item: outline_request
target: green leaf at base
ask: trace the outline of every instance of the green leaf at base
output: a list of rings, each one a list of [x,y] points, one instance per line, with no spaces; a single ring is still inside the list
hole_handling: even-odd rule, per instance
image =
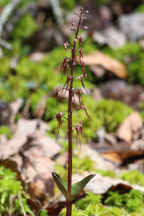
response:
[[[72,194],[71,195],[72,199],[82,191],[82,190],[86,185],[95,175],[96,174],[92,174],[86,177],[80,181],[72,185]]]
[[[67,191],[67,184],[59,175],[54,172],[53,171],[52,175],[55,182],[59,189],[65,197],[67,199],[65,200],[71,201],[71,199]]]

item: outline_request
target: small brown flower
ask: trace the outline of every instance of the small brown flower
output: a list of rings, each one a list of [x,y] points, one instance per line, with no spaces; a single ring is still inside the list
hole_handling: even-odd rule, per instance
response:
[[[56,118],[58,122],[57,130],[59,134],[60,127],[61,129],[62,122],[62,118],[64,114],[63,112],[58,112],[60,113],[56,114]]]
[[[69,43],[66,41],[64,44],[64,48],[67,50],[69,46]]]
[[[80,123],[77,123],[75,127],[76,133],[76,145],[78,145],[78,142],[81,146],[81,137],[85,136],[83,130],[82,122],[78,122]]]

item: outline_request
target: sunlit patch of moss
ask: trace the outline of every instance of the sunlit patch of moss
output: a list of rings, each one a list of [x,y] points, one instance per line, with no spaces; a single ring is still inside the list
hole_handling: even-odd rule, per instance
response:
[[[104,215],[111,216],[127,216],[127,212],[123,209],[121,209],[117,207],[113,207],[103,206],[101,203],[101,196],[96,194],[88,193],[85,198],[82,199],[75,203],[77,204],[73,205],[72,215],[75,216],[88,216],[95,215],[106,216]],[[64,208],[60,214],[60,216],[65,216],[65,210]]]
[[[95,162],[88,157],[87,156],[85,157],[81,157],[83,158],[77,157],[73,157],[73,173],[79,173],[77,172],[82,173],[85,171],[90,171],[88,172],[94,171],[96,170],[95,166]]]
[[[113,192],[109,192],[109,196],[108,197],[105,201],[105,204],[114,206],[121,207],[125,208],[129,213],[132,212],[138,212],[136,213],[144,212],[144,193],[138,190],[133,189],[129,191],[131,192],[121,194],[117,191]]]
[[[104,170],[96,169],[96,173],[98,173],[102,175],[103,176],[107,176],[113,178],[117,178],[118,177],[116,173],[112,170]]]
[[[129,170],[131,171],[127,171],[123,173],[121,173],[123,174],[119,177],[126,181],[131,182],[129,183],[134,184],[144,186],[144,175],[140,172],[137,170]]]
[[[110,100],[102,100],[96,104],[95,113],[96,113],[96,117],[100,119],[102,123],[102,124],[106,129],[109,132],[115,131],[122,122],[132,111],[132,109],[128,106],[118,101]]]
[[[132,189],[129,193],[121,194],[117,193],[119,192],[110,192],[108,197],[105,202],[106,205],[102,205],[101,200],[102,196],[90,193],[86,193],[88,194],[83,198],[78,201],[73,205],[73,209],[72,214],[73,216],[77,215],[80,216],[84,215],[89,216],[93,215],[106,216],[104,215],[111,216],[143,216],[144,208],[144,204],[143,200],[144,198],[144,194],[140,191]],[[60,216],[64,216],[65,214],[65,210],[64,208],[60,214]]]

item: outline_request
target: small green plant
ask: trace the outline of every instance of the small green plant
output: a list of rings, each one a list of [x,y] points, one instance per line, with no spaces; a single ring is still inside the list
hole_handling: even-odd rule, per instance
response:
[[[42,210],[40,214],[40,216],[48,216],[47,211],[46,210]]]
[[[84,64],[83,59],[83,49],[81,48],[81,44],[83,39],[81,35],[79,35],[79,32],[82,27],[81,22],[86,19],[85,14],[89,12],[87,11],[86,11],[82,8],[80,8],[80,12],[74,12],[75,15],[78,16],[78,24],[77,24],[73,22],[71,30],[75,32],[74,40],[73,41],[72,45],[71,45],[67,42],[63,43],[66,50],[70,50],[71,54],[71,58],[69,58],[65,57],[60,70],[63,74],[67,76],[66,81],[63,87],[58,87],[56,90],[56,100],[58,97],[59,92],[63,93],[64,95],[67,91],[68,93],[68,104],[67,115],[66,117],[64,112],[60,112],[56,114],[56,118],[58,122],[57,131],[59,132],[60,129],[62,124],[62,118],[64,118],[68,120],[68,180],[67,182],[57,174],[56,173],[52,173],[53,178],[56,184],[65,197],[66,199],[66,216],[71,216],[72,214],[72,204],[73,200],[82,190],[85,186],[95,175],[91,174],[86,177],[80,181],[72,185],[72,160],[73,146],[72,144],[73,138],[72,138],[74,130],[76,134],[76,144],[81,143],[81,137],[83,137],[84,136],[82,120],[74,125],[72,120],[72,116],[74,109],[72,105],[72,101],[75,96],[76,95],[77,95],[79,99],[79,103],[78,110],[82,110],[86,115],[89,119],[91,119],[84,104],[82,100],[82,92],[81,88],[74,88],[74,84],[73,86],[75,80],[79,80],[84,90],[87,91],[85,87],[84,82],[83,80],[87,78],[87,73],[86,73]],[[76,57],[76,53],[80,54],[79,55],[79,60],[78,65],[80,65],[82,70],[80,74],[75,73]],[[84,29],[87,29],[87,26],[85,26]]]

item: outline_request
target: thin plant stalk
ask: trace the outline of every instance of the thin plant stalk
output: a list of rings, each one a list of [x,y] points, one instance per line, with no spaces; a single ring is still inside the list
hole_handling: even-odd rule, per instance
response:
[[[67,79],[62,89],[61,87],[56,88],[56,99],[58,99],[58,95],[60,91],[63,93],[63,91],[68,91],[69,95],[68,96],[68,118],[64,117],[64,112],[59,112],[56,116],[56,117],[58,121],[58,126],[57,128],[59,133],[62,123],[62,118],[66,118],[68,121],[68,178],[67,183],[58,175],[56,173],[52,173],[55,182],[65,197],[66,199],[66,216],[71,216],[72,214],[72,204],[74,199],[81,191],[85,186],[95,175],[90,175],[73,185],[72,184],[72,159],[73,151],[72,147],[73,137],[73,132],[75,129],[76,133],[76,144],[80,143],[81,144],[80,140],[80,136],[84,136],[82,121],[78,122],[75,126],[73,125],[72,116],[73,111],[72,104],[73,99],[75,96],[75,94],[77,94],[79,98],[79,105],[78,109],[84,110],[85,114],[90,118],[81,97],[81,92],[82,94],[81,88],[79,89],[74,89],[73,86],[74,80],[79,79],[83,88],[86,90],[83,80],[84,77],[86,79],[87,75],[85,71],[85,69],[83,59],[83,49],[81,48],[82,36],[79,36],[79,32],[81,28],[81,21],[86,19],[87,18],[83,15],[89,11],[86,11],[82,8],[80,8],[80,13],[78,12],[74,12],[74,14],[78,16],[79,20],[77,24],[76,25],[73,21],[71,30],[75,31],[75,35],[72,46],[67,42],[63,43],[66,50],[71,46],[71,57],[70,59],[66,57],[65,57],[60,70],[65,76],[67,73],[67,69],[70,68],[70,74],[67,75]],[[79,65],[81,66],[82,70],[81,75],[77,77],[77,74],[74,74],[74,71],[76,63],[76,53],[79,52]],[[87,30],[87,26],[85,26],[84,29]]]
[[[72,125],[72,106],[73,88],[73,76],[74,72],[75,60],[76,54],[75,56],[76,50],[76,45],[79,29],[80,31],[80,26],[81,22],[82,12],[81,12],[78,25],[77,24],[77,28],[74,41],[73,47],[71,51],[72,60],[71,67],[71,71],[70,69],[71,75],[70,86],[69,91],[68,108],[68,192],[70,197],[71,195],[72,177],[72,132],[73,134]],[[72,202],[67,202],[66,206],[67,210],[66,216],[71,216]]]

